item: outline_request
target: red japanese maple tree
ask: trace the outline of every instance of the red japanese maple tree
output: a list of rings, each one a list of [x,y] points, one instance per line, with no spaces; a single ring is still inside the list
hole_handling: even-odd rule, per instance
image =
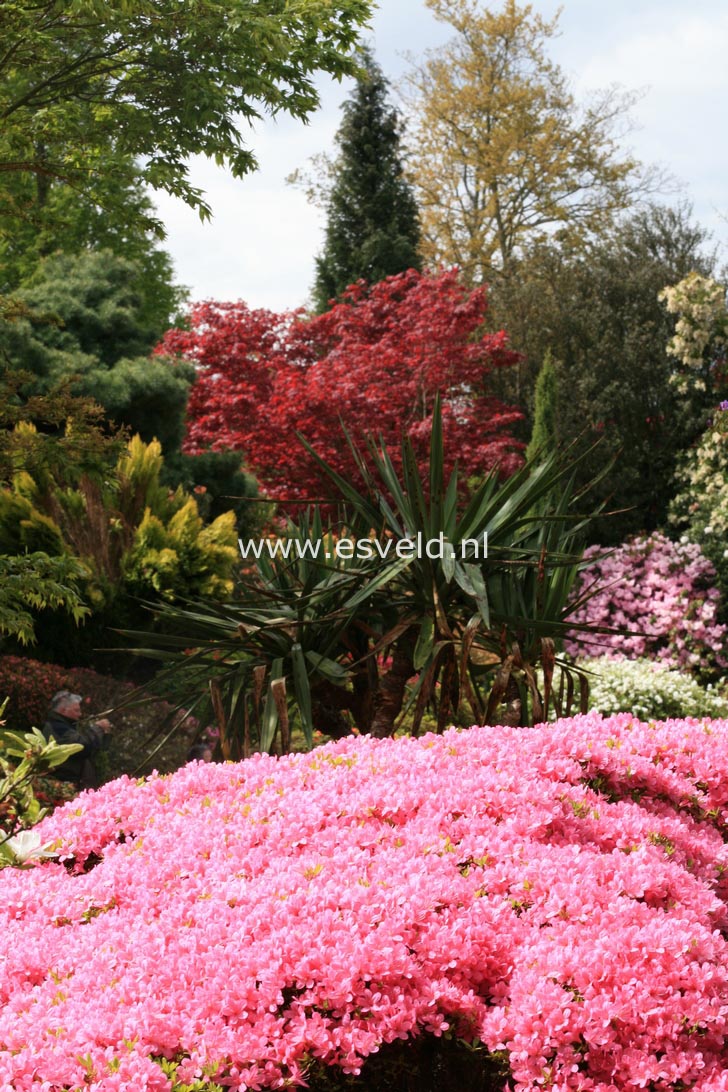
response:
[[[521,463],[521,447],[510,430],[522,415],[487,393],[492,370],[513,364],[519,357],[509,349],[506,333],[481,333],[487,307],[485,288],[468,290],[460,283],[456,269],[429,276],[410,270],[369,287],[362,282],[348,288],[344,302],[313,318],[301,311],[281,314],[248,308],[244,303],[202,302],[191,309],[188,330],[172,329],[154,351],[194,362],[198,373],[189,401],[186,449],[191,454],[206,449],[239,449],[269,495],[283,500],[326,499],[331,489],[295,435],[301,433],[321,456],[348,478],[356,476],[356,467],[342,431],[342,422],[355,440],[362,444],[367,434],[383,439],[394,457],[406,432],[426,464],[434,398],[440,392],[447,457],[451,465],[457,460],[463,476],[481,475],[498,463],[505,475]]]

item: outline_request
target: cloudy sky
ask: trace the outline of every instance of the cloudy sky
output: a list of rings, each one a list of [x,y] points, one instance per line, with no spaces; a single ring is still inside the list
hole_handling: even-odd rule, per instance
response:
[[[728,3],[719,0],[566,0],[560,20],[561,36],[551,41],[550,53],[570,77],[577,98],[613,84],[644,94],[631,113],[635,126],[625,143],[642,161],[663,167],[693,204],[697,219],[713,231],[724,262],[728,260],[728,141],[725,136],[728,107]],[[287,119],[260,124],[249,137],[260,163],[260,171],[240,182],[202,159],[191,164],[192,181],[206,191],[214,216],[206,224],[176,199],[158,195],[157,205],[168,232],[167,246],[175,262],[178,280],[189,288],[193,299],[244,300],[252,306],[282,310],[306,304],[313,280],[313,258],[322,245],[323,217],[298,190],[286,184],[286,177],[316,153],[331,151],[340,116],[340,105],[352,85],[321,81],[322,107],[307,125]],[[448,27],[436,21],[421,0],[381,0],[368,37],[387,77],[396,84],[408,67],[405,52],[417,56],[448,39]],[[534,0],[533,9],[550,18],[559,6],[551,0]],[[664,199],[675,200],[675,190]]]

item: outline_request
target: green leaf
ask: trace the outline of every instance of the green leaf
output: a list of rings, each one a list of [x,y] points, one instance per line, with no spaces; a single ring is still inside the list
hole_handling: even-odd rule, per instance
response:
[[[434,621],[431,616],[427,616],[422,621],[413,657],[414,666],[418,671],[427,663],[432,654],[434,643]]]
[[[305,652],[306,659],[310,662],[316,671],[332,682],[341,685],[345,683],[349,677],[349,673],[347,669],[335,661],[327,658],[311,650]]]
[[[292,645],[291,654],[292,669],[293,675],[294,691],[299,711],[303,733],[309,748],[313,747],[313,733],[314,729],[312,711],[310,687],[305,658],[300,643],[296,642]]]
[[[449,541],[445,540],[443,547],[443,555],[441,561],[442,567],[446,582],[450,584],[455,573],[456,561],[456,554],[455,547]]]
[[[271,683],[283,677],[283,659],[276,659],[272,662],[268,689],[261,722],[260,747],[263,752],[270,753],[279,719],[278,710]]]

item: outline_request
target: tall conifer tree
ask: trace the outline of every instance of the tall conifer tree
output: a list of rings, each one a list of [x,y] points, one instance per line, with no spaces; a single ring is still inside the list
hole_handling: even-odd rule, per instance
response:
[[[344,117],[336,138],[340,151],[333,168],[333,181],[327,200],[327,225],[323,253],[317,258],[314,300],[318,311],[326,310],[331,300],[339,297],[346,287],[361,278],[373,284],[390,275],[422,267],[418,251],[420,236],[418,211],[411,187],[404,176],[401,158],[398,112],[387,100],[388,84],[370,52],[364,51],[362,59],[363,74],[343,108]]]
[[[558,381],[557,368],[550,349],[547,349],[536,383],[535,391],[534,422],[531,436],[526,455],[527,459],[548,455],[558,447]]]

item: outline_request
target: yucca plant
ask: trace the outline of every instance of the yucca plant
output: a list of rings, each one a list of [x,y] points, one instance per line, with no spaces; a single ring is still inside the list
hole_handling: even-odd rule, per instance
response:
[[[386,562],[377,573],[377,590],[388,589],[396,608],[396,627],[379,639],[391,652],[392,667],[378,687],[370,730],[377,737],[393,733],[411,681],[408,706],[413,708],[413,730],[418,730],[427,705],[435,705],[439,730],[467,706],[473,721],[531,723],[545,718],[550,701],[568,712],[578,687],[580,708],[587,710],[587,676],[555,655],[559,640],[570,627],[570,596],[581,563],[582,537],[589,520],[574,511],[573,471],[577,461],[551,454],[541,461],[531,461],[504,482],[494,469],[462,504],[457,466],[446,481],[440,409],[435,405],[428,477],[421,476],[410,440],[403,439],[401,480],[385,446],[370,441],[365,453],[349,440],[365,489],[344,480],[308,447],[341,494],[350,522],[377,528],[380,533],[422,541],[441,539],[443,557],[419,553],[406,564]],[[555,663],[562,667],[563,690],[554,695],[551,685]],[[358,607],[370,599],[366,585],[356,592],[348,605]],[[487,539],[487,558],[468,556]],[[536,667],[542,666],[545,682],[542,695],[536,682]]]
[[[575,462],[552,455],[527,465],[503,482],[494,470],[464,499],[456,468],[446,480],[439,404],[433,414],[429,473],[422,477],[409,439],[403,440],[401,477],[386,447],[372,441],[364,452],[349,439],[361,477],[361,485],[346,480],[308,448],[339,492],[340,526],[349,538],[408,539],[420,544],[437,542],[441,550],[345,558],[305,549],[307,543],[333,541],[335,535],[316,507],[283,531],[290,548],[273,556],[263,551],[245,577],[239,601],[220,605],[200,604],[164,605],[162,631],[140,652],[164,658],[166,674],[183,668],[193,690],[210,690],[226,756],[246,755],[254,748],[288,750],[290,714],[294,714],[310,747],[317,727],[334,736],[355,727],[378,736],[390,735],[408,717],[411,730],[418,731],[426,711],[433,710],[438,730],[453,721],[527,724],[546,718],[550,704],[568,713],[579,693],[579,707],[587,709],[586,676],[557,655],[558,644],[570,624],[572,587],[581,563],[581,541],[588,519],[576,513],[572,480]],[[559,693],[552,692],[555,665],[561,666]]]

